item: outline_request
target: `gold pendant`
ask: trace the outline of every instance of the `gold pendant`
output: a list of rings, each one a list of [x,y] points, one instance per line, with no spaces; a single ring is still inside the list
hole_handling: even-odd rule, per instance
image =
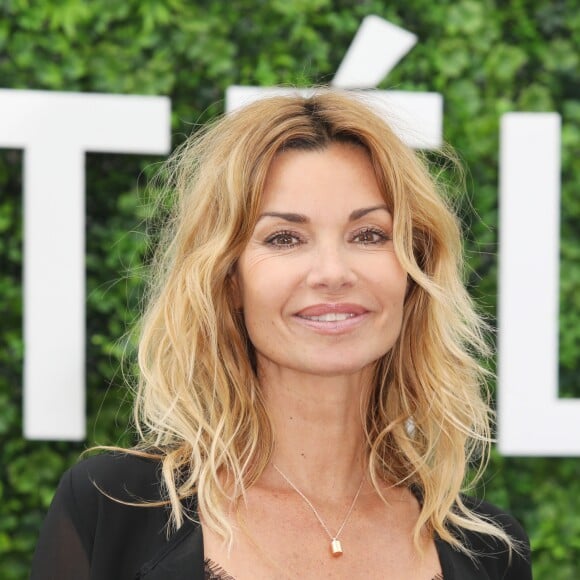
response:
[[[342,555],[343,551],[341,543],[338,539],[334,538],[331,542],[331,553],[333,557],[338,557]]]

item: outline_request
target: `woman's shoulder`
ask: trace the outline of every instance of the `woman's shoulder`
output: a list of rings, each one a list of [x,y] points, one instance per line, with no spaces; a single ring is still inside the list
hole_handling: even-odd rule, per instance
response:
[[[496,505],[481,499],[477,499],[469,496],[462,496],[462,500],[465,506],[481,518],[490,521],[501,528],[514,540],[516,544],[521,543],[529,544],[529,540],[526,532],[520,523],[512,514]],[[480,538],[481,534],[473,534],[473,539],[476,540]]]
[[[83,459],[68,469],[61,478],[53,500],[49,514],[56,511],[67,516],[84,539],[94,538],[96,530],[103,521],[114,522],[119,529],[133,525],[142,526],[154,521],[156,525],[163,525],[167,519],[163,505],[160,471],[160,462],[135,455],[130,452],[108,452]]]
[[[169,508],[164,500],[161,479],[161,461],[129,451],[100,454],[84,459],[68,469],[62,477],[41,530],[34,558],[31,578],[87,579],[134,578],[137,572],[150,562],[162,561],[169,546],[179,546],[178,540],[195,530],[194,524],[184,525],[174,536],[171,544],[168,534]]]
[[[71,491],[78,502],[89,500],[96,495],[103,495],[113,498],[118,501],[129,502],[158,501],[160,497],[160,476],[161,462],[152,457],[130,451],[124,452],[115,452],[102,453],[85,458],[74,465],[64,474],[63,481],[67,481]]]
[[[461,496],[462,503],[472,512],[480,518],[489,522],[503,529],[512,541],[512,549],[500,539],[478,531],[462,529],[454,531],[456,535],[473,556],[469,557],[463,553],[454,550],[447,544],[440,542],[438,546],[444,569],[453,570],[443,577],[462,579],[477,578],[483,569],[489,579],[517,580],[532,580],[530,545],[528,537],[524,529],[517,519],[507,511],[487,501],[466,496]]]

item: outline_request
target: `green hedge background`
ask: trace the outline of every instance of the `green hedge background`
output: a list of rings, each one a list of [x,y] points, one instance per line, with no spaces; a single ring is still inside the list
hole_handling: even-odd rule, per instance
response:
[[[457,150],[469,168],[468,201],[465,205],[472,293],[493,318],[496,309],[498,144],[500,115],[509,111],[558,111],[563,117],[563,202],[562,206],[560,379],[561,397],[580,397],[580,128],[580,5],[578,0],[382,0],[123,0],[1,0],[0,5],[0,84],[2,88],[163,95],[172,97],[174,145],[178,145],[194,126],[222,113],[225,88],[232,84],[253,85],[288,84],[306,86],[330,81],[364,16],[374,13],[419,35],[419,42],[380,86],[392,89],[441,92],[445,98],[444,136]],[[38,530],[60,475],[88,445],[132,442],[127,426],[130,397],[118,369],[122,350],[121,338],[137,314],[142,288],[141,264],[149,255],[142,222],[148,211],[143,189],[159,158],[89,153],[87,157],[87,357],[88,439],[82,443],[24,441],[21,434],[22,350],[22,151],[0,149],[0,454],[0,577],[6,580],[26,578]],[[523,522],[531,537],[536,578],[554,580],[580,579],[580,458],[504,458],[494,452],[483,491],[488,499],[512,511]],[[530,224],[529,251],[542,242],[542,224]]]

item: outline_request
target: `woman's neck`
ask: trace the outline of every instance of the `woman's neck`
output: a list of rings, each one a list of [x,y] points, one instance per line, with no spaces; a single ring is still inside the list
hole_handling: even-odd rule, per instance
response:
[[[359,485],[366,466],[364,427],[362,421],[370,387],[371,378],[368,372],[355,375],[332,377],[319,377],[306,375],[288,370],[267,369],[260,377],[268,413],[274,429],[275,447],[272,461],[301,491],[310,497],[324,497],[328,499],[339,499],[353,494]],[[284,484],[274,469],[268,469],[264,475],[272,485]]]

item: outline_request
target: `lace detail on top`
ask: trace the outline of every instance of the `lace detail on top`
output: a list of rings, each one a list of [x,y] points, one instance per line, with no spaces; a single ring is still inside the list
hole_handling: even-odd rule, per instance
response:
[[[235,578],[230,575],[220,566],[207,557],[204,561],[204,580],[235,580]],[[439,573],[431,579],[433,580],[444,580],[443,575]]]
[[[235,580],[232,576],[227,573],[223,568],[207,557],[204,561],[204,580]]]

